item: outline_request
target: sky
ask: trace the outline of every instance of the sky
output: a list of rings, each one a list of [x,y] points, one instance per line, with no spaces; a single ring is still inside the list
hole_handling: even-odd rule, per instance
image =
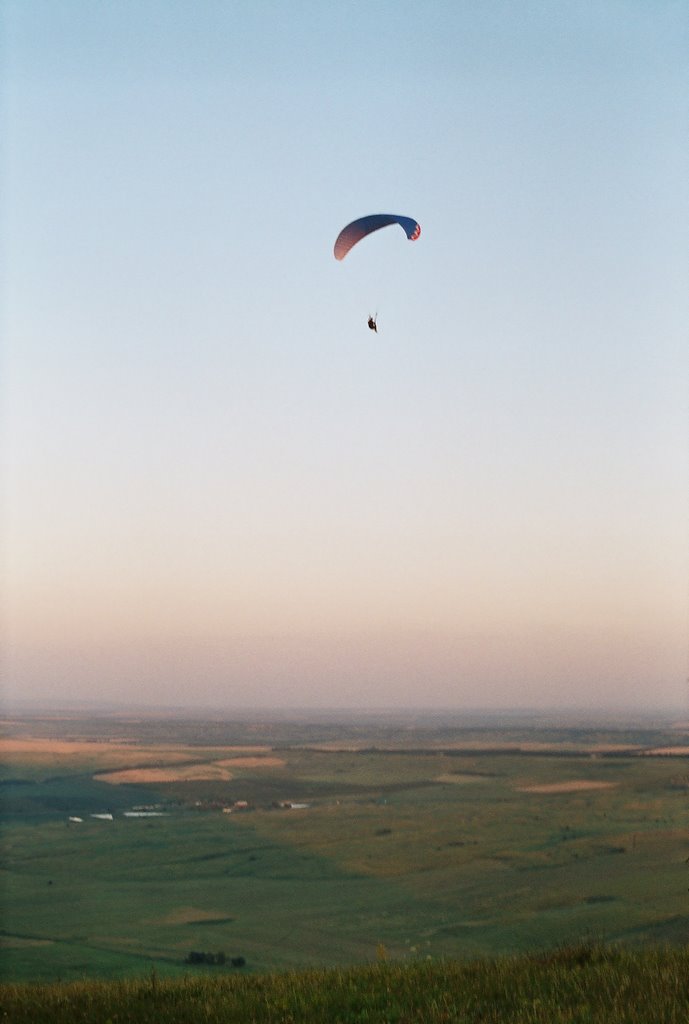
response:
[[[126,706],[285,709],[480,708],[687,709],[689,669],[689,456],[688,215],[689,11],[683,0],[546,2],[289,0],[1,0],[0,145],[3,700],[114,701]],[[334,238],[347,222],[375,211],[411,216],[422,224],[418,242],[391,226],[361,242],[341,263],[333,259]]]

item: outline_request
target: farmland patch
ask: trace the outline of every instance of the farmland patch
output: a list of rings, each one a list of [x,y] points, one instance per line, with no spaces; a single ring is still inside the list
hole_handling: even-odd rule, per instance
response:
[[[591,780],[581,779],[550,783],[514,787],[519,792],[542,794],[565,794],[589,790],[593,790],[608,789],[616,787],[617,783],[609,781]]]
[[[113,785],[128,784],[164,784],[194,781],[230,781],[235,777],[232,769],[245,769],[285,767],[284,759],[258,756],[226,758],[219,760],[154,767],[140,767],[95,774],[94,779]]]

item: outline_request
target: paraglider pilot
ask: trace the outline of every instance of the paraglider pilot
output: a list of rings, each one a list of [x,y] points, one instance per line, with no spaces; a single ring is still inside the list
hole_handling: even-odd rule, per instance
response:
[[[371,316],[369,316],[368,321],[368,326],[369,328],[377,333],[377,326],[375,318]]]

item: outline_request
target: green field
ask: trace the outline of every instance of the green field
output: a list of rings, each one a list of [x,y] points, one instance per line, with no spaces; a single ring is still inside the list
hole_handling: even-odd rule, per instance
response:
[[[408,728],[366,725],[209,723],[205,742],[203,724],[109,721],[6,721],[6,742],[30,736],[46,741],[23,751],[8,747],[2,772],[3,819],[1,963],[3,981],[136,977],[150,974],[219,976],[372,963],[382,956],[408,964],[548,950],[583,940],[640,947],[689,942],[689,838],[687,814],[689,748],[685,731],[529,728],[463,728],[424,724]],[[173,767],[192,776],[221,764],[230,776],[115,785],[101,780],[107,771]],[[224,952],[224,966],[191,966],[184,961],[191,951]],[[157,805],[164,817],[126,818],[123,812],[140,805]],[[89,748],[51,749],[50,742],[91,740]],[[260,746],[248,762],[235,745]],[[672,746],[673,754],[650,756],[649,751]],[[109,810],[112,822],[89,817]],[[244,967],[231,967],[232,958],[243,957]]]

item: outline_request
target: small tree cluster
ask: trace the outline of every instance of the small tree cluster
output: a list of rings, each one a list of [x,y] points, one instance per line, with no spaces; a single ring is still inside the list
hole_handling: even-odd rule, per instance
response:
[[[216,953],[210,952],[190,951],[185,959],[185,963],[197,965],[206,964],[204,965],[222,966],[227,963],[227,958],[225,953],[221,951]],[[233,967],[243,967],[246,962],[245,958],[241,956],[231,957],[229,961]]]
[[[206,952],[192,951],[186,956],[185,963],[196,964],[223,965],[226,963],[226,956],[224,952]]]

